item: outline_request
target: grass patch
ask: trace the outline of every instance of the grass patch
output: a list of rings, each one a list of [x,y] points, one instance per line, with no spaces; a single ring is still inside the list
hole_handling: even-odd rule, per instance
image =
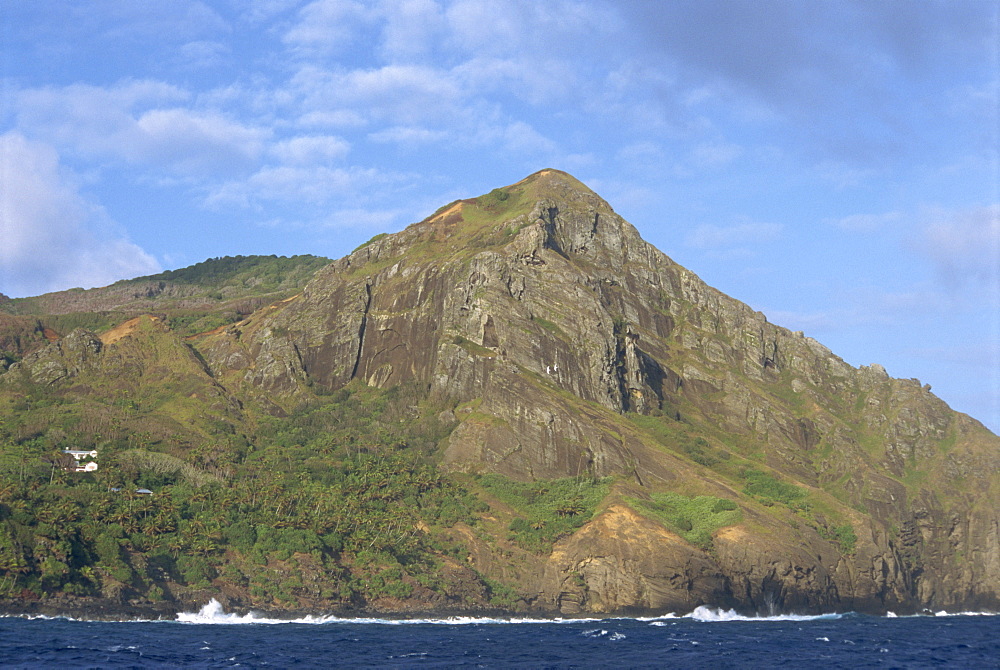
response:
[[[560,537],[571,533],[591,519],[597,506],[610,491],[611,478],[598,479],[587,477],[568,478],[530,482],[518,482],[496,474],[487,474],[478,477],[479,484],[498,499],[513,508],[518,515],[509,525],[510,539],[523,548],[538,553],[551,551],[552,543]]]
[[[491,358],[496,357],[496,352],[491,349],[478,344],[462,336],[458,335],[453,338],[453,343],[462,348],[473,356]]]
[[[651,494],[651,500],[629,499],[630,504],[640,512],[654,519],[692,544],[706,551],[712,547],[712,533],[720,528],[737,524],[742,520],[742,512],[734,501],[712,496],[703,496],[689,497],[669,492]]]
[[[559,326],[553,322],[538,316],[532,316],[531,320],[545,330],[550,332],[560,339],[568,340],[569,339]]]
[[[746,469],[742,474],[745,484],[743,492],[766,505],[772,505],[776,503],[781,503],[793,508],[800,507],[807,494],[805,490],[797,486],[780,481],[773,476],[757,469]]]
[[[852,525],[848,523],[830,528],[819,527],[818,530],[820,536],[837,544],[843,554],[853,554],[858,539]]]
[[[675,451],[682,453],[695,462],[706,467],[712,467],[718,464],[720,459],[725,460],[729,458],[729,453],[715,451],[708,441],[701,437],[692,437],[681,423],[668,418],[629,413],[627,417],[632,423],[640,428],[662,445]]]
[[[475,199],[476,204],[485,210],[491,213],[499,213],[505,210],[508,205],[508,201],[510,198],[510,194],[507,190],[500,188],[496,188],[486,194]]]

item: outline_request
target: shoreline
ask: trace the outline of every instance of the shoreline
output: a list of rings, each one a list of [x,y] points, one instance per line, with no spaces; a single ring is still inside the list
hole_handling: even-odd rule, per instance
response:
[[[376,624],[445,624],[456,625],[465,623],[496,624],[568,623],[622,619],[661,621],[692,619],[709,622],[756,621],[803,621],[851,616],[870,616],[878,618],[936,617],[959,616],[1000,616],[1000,612],[971,610],[954,612],[926,610],[903,614],[890,611],[881,613],[841,612],[809,613],[741,614],[731,609],[702,605],[687,613],[666,612],[594,613],[589,616],[569,616],[555,612],[516,612],[500,610],[430,610],[404,613],[368,610],[354,610],[320,611],[233,607],[225,608],[215,597],[199,605],[172,602],[152,603],[114,603],[75,598],[55,601],[0,601],[0,618],[49,619],[64,619],[78,622],[127,623],[149,623],[164,622],[198,624],[314,624],[339,623]]]

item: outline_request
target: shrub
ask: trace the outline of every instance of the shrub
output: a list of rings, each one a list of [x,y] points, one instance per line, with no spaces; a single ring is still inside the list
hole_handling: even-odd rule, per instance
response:
[[[848,523],[830,528],[820,528],[819,533],[824,538],[835,542],[838,546],[843,554],[851,554],[854,550],[858,539],[852,525]]]
[[[228,543],[240,551],[245,553],[252,549],[257,539],[257,534],[252,524],[245,520],[240,520],[228,526],[224,531],[224,536]]]
[[[806,496],[806,492],[797,486],[780,481],[771,475],[755,469],[748,469],[743,472],[743,477],[746,482],[744,489],[744,493],[763,501],[779,502],[790,506],[794,505]]]
[[[712,533],[719,528],[739,523],[743,518],[738,506],[732,501],[710,496],[687,497],[676,493],[664,492],[651,494],[650,500],[630,499],[631,504],[638,510],[645,513],[680,535],[689,542],[703,549],[710,549],[712,545]]]
[[[177,559],[177,567],[184,582],[190,586],[201,588],[209,586],[210,581],[214,576],[214,570],[203,557],[183,555]]]
[[[563,535],[571,533],[590,520],[597,506],[610,490],[611,478],[598,479],[586,477],[557,479],[523,483],[514,481],[500,475],[489,474],[479,477],[480,484],[498,498],[515,509],[519,516],[510,523],[511,540],[531,551],[542,552],[551,550],[551,543]]]

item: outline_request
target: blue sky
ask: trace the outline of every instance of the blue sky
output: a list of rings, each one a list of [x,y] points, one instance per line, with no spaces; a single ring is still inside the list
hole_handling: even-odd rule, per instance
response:
[[[0,130],[0,292],[16,297],[78,286],[89,287],[225,255],[310,253],[339,258],[376,233],[399,230],[453,199],[477,195],[549,166],[569,171],[602,195],[653,244],[721,290],[764,312],[771,321],[817,338],[853,365],[881,362],[893,376],[920,378],[953,406],[1000,430],[1000,3],[993,0],[838,2],[783,0],[604,1],[348,0],[0,1],[2,56]]]

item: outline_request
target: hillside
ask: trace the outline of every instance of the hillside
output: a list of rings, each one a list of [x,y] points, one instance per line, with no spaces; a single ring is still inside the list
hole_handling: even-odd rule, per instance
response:
[[[556,613],[689,611],[702,603],[754,611],[1000,609],[1000,439],[968,416],[954,412],[917,381],[891,379],[879,365],[854,369],[818,342],[769,323],[763,315],[713,289],[646,242],[598,196],[566,173],[546,169],[510,186],[448,205],[398,234],[381,236],[317,272],[298,294],[242,292],[240,300],[272,298],[251,314],[209,330],[160,314],[142,317],[118,307],[116,326],[74,331],[26,354],[0,377],[5,504],[0,510],[0,579],[12,610],[52,592],[52,608],[107,602],[167,609],[215,596],[235,607],[319,611],[511,610]],[[67,446],[99,450],[96,473],[64,473],[55,461]],[[189,286],[182,277],[149,280]]]
[[[101,330],[142,314],[155,314],[167,319],[173,329],[181,334],[193,334],[239,320],[263,305],[298,293],[316,270],[330,263],[329,259],[307,255],[289,257],[265,256],[243,256],[214,258],[189,267],[117,282],[110,286],[93,289],[71,289],[28,298],[10,299],[0,293],[0,361],[13,361],[38,348],[38,343],[69,332],[78,327]]]

